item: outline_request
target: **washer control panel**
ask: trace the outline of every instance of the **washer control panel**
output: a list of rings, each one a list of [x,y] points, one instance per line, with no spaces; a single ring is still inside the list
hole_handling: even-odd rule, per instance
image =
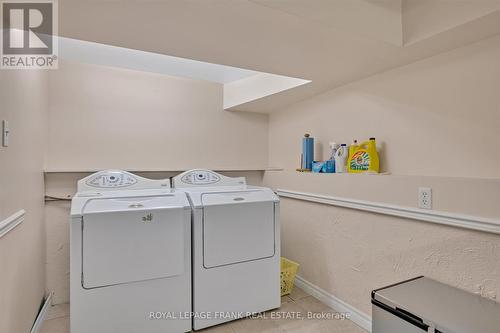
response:
[[[205,170],[196,170],[188,173],[182,176],[181,181],[186,184],[197,185],[203,185],[212,184],[216,183],[220,181],[220,177],[216,174],[212,172]]]
[[[144,190],[169,189],[171,188],[170,179],[149,179],[121,170],[111,169],[97,172],[78,181],[77,188],[79,195],[87,195],[90,193],[99,193],[108,191],[127,190],[125,191],[134,190]]]
[[[87,179],[85,183],[89,186],[100,188],[116,188],[125,187],[133,185],[137,183],[137,178],[134,176],[132,174],[118,171],[107,171],[105,172],[100,172],[94,175]]]

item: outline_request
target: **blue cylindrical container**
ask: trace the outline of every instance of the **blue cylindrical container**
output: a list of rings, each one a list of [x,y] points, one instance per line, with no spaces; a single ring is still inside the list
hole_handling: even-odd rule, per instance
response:
[[[302,141],[302,169],[312,170],[312,163],[314,159],[314,138],[310,137],[310,135],[306,133]]]

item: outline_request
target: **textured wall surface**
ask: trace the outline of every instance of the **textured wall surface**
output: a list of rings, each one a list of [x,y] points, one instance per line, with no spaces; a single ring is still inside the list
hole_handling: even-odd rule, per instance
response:
[[[371,290],[416,276],[424,275],[454,286],[494,299],[500,294],[500,236],[405,219],[289,199],[281,199],[281,210],[283,255],[301,263],[299,275],[367,314],[371,314],[370,297]]]
[[[26,211],[25,221],[0,239],[0,333],[28,333],[33,324],[44,296],[45,279],[44,260],[43,195],[44,191],[43,180],[43,164],[47,131],[48,101],[48,82],[46,73],[42,71],[21,70],[11,71],[2,70],[0,74],[0,119],[8,120],[11,133],[9,147],[0,147],[0,221],[22,209]]]
[[[286,171],[265,173],[264,184],[278,188],[417,208],[418,187],[432,187],[434,209],[499,219],[498,199],[500,195],[500,149],[493,148],[500,140],[500,42],[498,36],[353,83],[291,106],[270,116],[270,165],[283,167]],[[500,292],[500,236],[496,235],[366,212],[283,198],[281,212],[283,254],[301,264],[299,274],[307,280],[370,315],[370,293],[372,289],[419,275],[426,275],[451,285],[495,299]],[[352,138],[378,137],[383,170],[393,174],[376,176],[358,175],[323,175],[301,174],[294,171],[300,160],[300,139],[306,131],[316,138],[317,160],[328,157],[328,141],[351,143]]]

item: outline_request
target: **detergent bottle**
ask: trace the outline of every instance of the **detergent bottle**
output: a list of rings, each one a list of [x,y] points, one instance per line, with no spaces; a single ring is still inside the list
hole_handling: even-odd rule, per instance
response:
[[[348,149],[346,144],[341,144],[341,146],[336,150],[335,155],[335,173],[345,173],[346,171],[346,165],[347,159],[349,154]]]
[[[348,162],[350,158],[358,148],[358,144],[356,139],[353,139],[353,141],[351,145],[349,146],[348,153]],[[350,172],[349,170],[348,172]]]
[[[363,142],[358,145],[352,145],[349,150],[348,167],[348,173],[379,173],[379,158],[378,153],[376,147],[376,142],[375,138],[369,138],[371,140]]]
[[[351,156],[351,154],[353,151],[353,150],[357,149],[358,145],[356,138],[355,140],[354,138],[352,143],[349,147],[349,156]]]

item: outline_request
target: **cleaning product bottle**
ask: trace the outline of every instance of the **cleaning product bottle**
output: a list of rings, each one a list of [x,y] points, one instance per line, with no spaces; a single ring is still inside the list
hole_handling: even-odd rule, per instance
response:
[[[330,160],[334,160],[336,151],[338,150],[339,146],[338,144],[334,142],[330,142],[329,144],[331,151],[331,155]]]
[[[310,137],[310,134],[306,133],[303,138],[302,141],[302,163],[301,167],[303,171],[310,171],[312,170],[312,166],[314,159],[314,138]]]
[[[351,155],[358,146],[357,141],[356,139],[353,139],[353,141],[351,145],[349,147],[349,156],[351,156]]]
[[[335,173],[335,154],[339,147],[338,143],[333,142],[329,142],[329,145],[331,150],[331,154],[329,159],[324,163],[322,171],[324,173]]]
[[[347,159],[349,154],[347,145],[345,144],[341,144],[341,146],[336,150],[335,155],[335,173],[345,173],[346,171],[346,165]]]
[[[375,138],[370,138],[370,140],[361,143],[355,146],[351,146],[349,150],[348,167],[348,173],[379,173],[379,158],[378,153],[376,147],[376,142]]]

